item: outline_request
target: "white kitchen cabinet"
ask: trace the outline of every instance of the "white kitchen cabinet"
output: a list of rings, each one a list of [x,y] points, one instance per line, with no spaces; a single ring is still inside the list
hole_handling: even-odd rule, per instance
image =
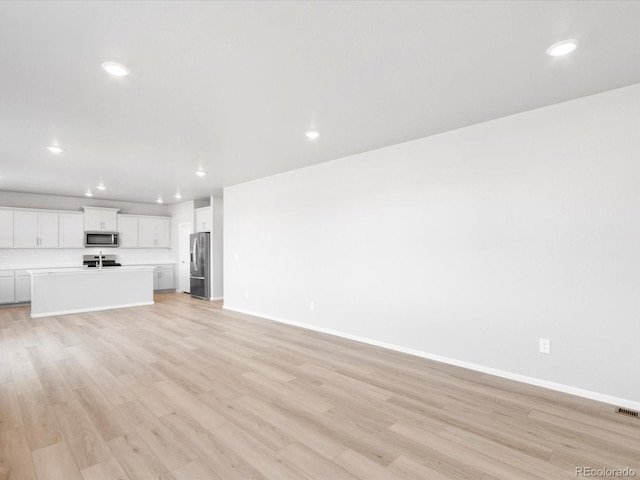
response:
[[[213,215],[212,206],[195,209],[196,227],[195,232],[211,232],[213,227]]]
[[[155,233],[155,219],[151,217],[138,217],[138,243],[139,247],[147,248],[151,248],[155,247],[155,240],[156,242]]]
[[[58,248],[59,244],[59,213],[52,213],[38,212],[38,223],[40,243],[40,248]]]
[[[154,271],[154,291],[175,290],[175,265],[157,265]]]
[[[137,248],[139,244],[138,229],[139,218],[135,216],[125,215],[118,215],[119,246],[122,248]]]
[[[138,217],[138,246],[142,248],[170,248],[170,219],[161,217]]]
[[[120,209],[97,207],[83,207],[84,211],[84,231],[109,231],[113,232],[117,231],[117,213]]]
[[[9,248],[13,247],[13,228],[13,210],[0,210],[0,248]]]
[[[15,303],[26,303],[31,301],[31,275],[26,272],[26,270],[15,270]]]
[[[58,213],[54,213],[33,211],[14,211],[14,247],[19,248],[58,248]]]
[[[160,218],[156,220],[156,247],[161,248],[170,248],[171,244],[171,223],[170,219],[166,218]]]
[[[14,303],[15,296],[14,293],[14,270],[0,270],[0,304],[7,304]]]
[[[84,226],[82,213],[61,213],[59,216],[59,248],[84,248]]]
[[[16,211],[14,214],[14,246],[17,248],[37,248],[39,244],[38,231],[38,213],[34,211]]]

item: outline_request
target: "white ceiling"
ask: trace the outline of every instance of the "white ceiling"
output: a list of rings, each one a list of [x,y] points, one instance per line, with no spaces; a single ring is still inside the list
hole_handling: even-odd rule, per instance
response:
[[[400,2],[396,1],[258,2],[24,2],[0,1],[0,189],[81,197],[90,187],[98,198],[153,203],[160,194],[167,204],[178,202],[173,196],[178,189],[186,200],[219,193],[222,187],[277,173],[640,82],[640,2],[502,2]],[[582,46],[568,57],[552,58],[544,53],[549,44],[567,38],[578,38]],[[131,76],[120,79],[108,76],[99,66],[106,60],[120,61],[131,69]],[[56,141],[67,151],[55,157],[44,148]],[[303,133],[313,126],[322,136],[316,141],[308,141]],[[199,167],[208,173],[203,179],[193,175]],[[93,187],[102,181],[108,189],[101,193]]]

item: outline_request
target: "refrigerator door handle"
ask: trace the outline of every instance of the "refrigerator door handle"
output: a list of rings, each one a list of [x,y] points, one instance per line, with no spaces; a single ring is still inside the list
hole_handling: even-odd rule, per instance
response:
[[[206,278],[204,277],[192,276],[189,278],[203,280]]]
[[[197,244],[197,239],[198,238],[194,237],[192,251],[191,255],[195,270],[198,271],[198,265]]]

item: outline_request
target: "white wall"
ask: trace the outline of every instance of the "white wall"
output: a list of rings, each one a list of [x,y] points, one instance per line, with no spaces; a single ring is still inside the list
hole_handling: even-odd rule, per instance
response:
[[[224,297],[223,276],[223,198],[211,196],[210,203],[212,207],[213,221],[213,228],[211,234],[211,287],[212,285],[211,296],[212,299],[221,299]]]
[[[492,369],[639,403],[640,327],[640,84],[625,88],[226,188],[224,194],[225,306],[367,339]],[[552,355],[538,354],[538,337],[551,338]]]

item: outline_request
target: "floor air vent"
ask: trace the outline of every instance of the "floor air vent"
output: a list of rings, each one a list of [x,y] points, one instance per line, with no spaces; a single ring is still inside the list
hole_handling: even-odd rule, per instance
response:
[[[624,415],[633,417],[638,418],[640,417],[640,413],[636,411],[624,408],[619,407],[616,409],[616,413]]]

